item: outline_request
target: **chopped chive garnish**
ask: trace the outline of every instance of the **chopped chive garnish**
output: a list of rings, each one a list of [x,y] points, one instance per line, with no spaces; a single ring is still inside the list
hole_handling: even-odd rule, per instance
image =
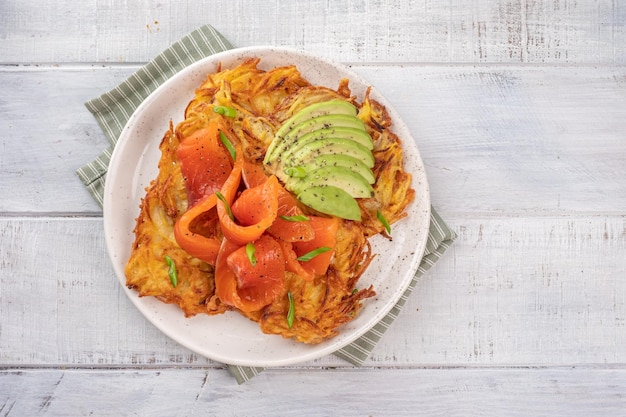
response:
[[[301,178],[306,177],[307,173],[305,169],[301,167],[289,167],[284,169],[285,174],[291,177]]]
[[[300,215],[292,216],[281,215],[280,218],[287,221],[296,222],[308,221],[309,219],[308,217],[304,215]]]
[[[219,136],[222,143],[226,148],[230,154],[231,158],[232,158],[234,162],[236,159],[236,151],[232,143],[224,133],[220,131]]]
[[[165,255],[165,261],[169,268],[168,273],[169,277],[173,287],[177,287],[177,272],[175,263],[171,257],[167,255]]]
[[[292,294],[290,290],[287,294],[289,303],[289,307],[287,315],[287,323],[289,328],[293,327],[293,323],[295,318],[295,306]]]
[[[230,107],[218,105],[213,108],[213,112],[223,115],[227,117],[232,118],[236,117],[237,113],[235,109]]]
[[[246,244],[246,254],[252,266],[255,266],[257,262],[255,255],[256,249],[253,243],[251,242],[250,242]]]
[[[378,220],[382,223],[385,228],[387,233],[389,234],[391,232],[391,228],[390,225],[382,213],[378,209],[377,211],[377,216]]]
[[[333,249],[329,247],[322,246],[307,253],[297,258],[298,261],[306,262],[321,254],[331,250]]]
[[[218,191],[215,192],[215,193],[218,199],[222,201],[224,203],[226,211],[231,220],[235,220],[231,209],[228,203],[222,193]]]

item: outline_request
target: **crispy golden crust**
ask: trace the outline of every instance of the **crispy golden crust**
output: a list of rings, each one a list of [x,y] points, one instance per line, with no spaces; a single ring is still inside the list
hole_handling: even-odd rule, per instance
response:
[[[369,243],[363,232],[361,224],[349,221],[343,221],[338,229],[334,260],[326,275],[318,277],[312,282],[307,282],[295,274],[287,273],[285,293],[272,304],[248,316],[259,322],[262,332],[281,335],[306,343],[318,343],[337,334],[337,329],[340,325],[353,319],[361,308],[361,301],[376,294],[372,288],[359,289],[355,286],[360,276],[366,269],[372,258]],[[290,329],[285,318],[289,309],[287,292],[291,292],[294,300],[295,319]]]
[[[376,294],[372,288],[358,288],[358,280],[373,258],[368,237],[385,231],[376,214],[379,210],[391,224],[405,216],[405,209],[414,197],[410,175],[403,170],[401,141],[389,130],[391,121],[385,109],[367,96],[361,106],[351,95],[347,80],[342,80],[337,90],[310,85],[293,65],[265,71],[258,69],[259,60],[253,57],[237,67],[208,75],[185,110],[185,119],[165,134],[160,146],[162,154],[159,164],[159,175],[147,188],[135,229],[136,238],[126,269],[127,285],[137,290],[140,296],[154,296],[166,303],[178,304],[186,316],[202,313],[219,314],[231,308],[224,305],[216,295],[213,268],[183,251],[176,242],[173,231],[176,220],[187,208],[185,184],[176,157],[178,142],[218,117],[230,140],[242,146],[246,160],[260,164],[276,130],[288,118],[309,104],[336,99],[349,101],[360,108],[359,116],[365,123],[374,141],[375,175],[377,179],[374,198],[360,200],[363,222],[341,221],[338,231],[335,252],[327,274],[309,282],[290,272],[285,273],[285,291],[271,304],[260,310],[244,315],[258,323],[262,332],[281,335],[305,343],[318,343],[337,334],[339,327],[356,316],[364,300]],[[178,268],[178,284],[175,288],[171,285],[164,259],[165,253],[173,258]],[[237,109],[237,118],[226,118],[212,111],[217,104]],[[295,318],[292,327],[288,326],[286,318],[289,308],[288,291],[294,296]]]
[[[377,102],[369,98],[369,90],[359,112],[359,117],[366,125],[374,141],[373,153],[376,161],[373,171],[376,178],[374,188],[375,194],[373,199],[359,199],[366,233],[369,237],[381,233],[390,238],[386,233],[383,225],[377,218],[377,212],[381,213],[391,225],[406,216],[405,209],[415,197],[415,191],[411,187],[411,175],[404,170],[403,163],[403,156],[401,142],[397,136],[389,129],[392,123],[391,119],[384,107]]]
[[[179,142],[171,129],[165,135],[160,145],[162,155],[159,165],[159,174],[146,190],[146,195],[141,204],[141,209],[134,232],[136,237],[125,271],[127,279],[126,286],[137,290],[140,296],[155,296],[164,302],[178,305],[187,317],[206,312],[206,301],[214,294],[214,282],[212,278],[212,267],[190,256],[178,246],[174,237],[174,224],[179,215],[187,209],[185,185],[174,153]],[[174,288],[169,278],[165,255],[170,256],[177,265],[178,285]]]

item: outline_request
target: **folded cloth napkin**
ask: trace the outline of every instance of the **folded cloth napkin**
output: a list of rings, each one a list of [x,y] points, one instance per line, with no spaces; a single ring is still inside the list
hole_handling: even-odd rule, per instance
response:
[[[149,94],[173,75],[190,64],[210,55],[233,48],[231,44],[209,24],[190,33],[168,48],[113,89],[85,103],[86,107],[94,116],[110,142],[110,146],[95,159],[77,170],[77,175],[101,207],[102,206],[106,173],[112,151],[127,121],[134,111]],[[333,353],[357,366],[362,365],[385,332],[399,313],[420,277],[431,268],[448,248],[456,237],[453,231],[449,229],[433,208],[432,210],[429,234],[423,259],[418,270],[404,294],[387,316],[359,339]],[[263,368],[226,365],[240,384],[260,373]]]

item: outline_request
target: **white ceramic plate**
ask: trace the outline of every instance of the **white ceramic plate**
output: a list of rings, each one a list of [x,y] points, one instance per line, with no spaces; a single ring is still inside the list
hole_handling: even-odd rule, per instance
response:
[[[343,77],[350,80],[350,87],[360,103],[369,84],[344,66],[310,54],[290,49],[269,47],[253,47],[237,49],[217,54],[189,66],[174,76],[156,90],[139,106],[126,125],[113,153],[107,177],[104,200],[104,227],[108,251],[117,276],[128,296],[144,316],[165,334],[194,352],[223,363],[248,366],[283,366],[318,358],[345,346],[364,334],[386,315],[399,299],[409,284],[422,258],[428,232],[430,215],[430,196],[423,164],[414,140],[404,123],[388,101],[373,88],[371,96],[386,106],[393,120],[393,129],[403,141],[406,170],[412,173],[416,197],[414,202],[408,209],[408,217],[392,227],[393,242],[376,236],[372,241],[373,250],[377,255],[359,282],[358,288],[374,285],[377,295],[366,301],[357,318],[341,327],[337,337],[317,345],[306,345],[285,339],[280,336],[263,334],[257,324],[234,312],[216,316],[202,315],[186,319],[177,307],[160,302],[151,297],[140,297],[125,285],[124,267],[134,238],[133,229],[145,188],[158,173],[157,163],[160,156],[158,145],[171,120],[176,124],[182,120],[185,107],[193,97],[195,88],[205,79],[207,73],[214,72],[221,61],[222,68],[231,68],[246,58],[254,56],[261,58],[260,68],[267,69],[284,65],[295,65],[311,83],[336,88]]]

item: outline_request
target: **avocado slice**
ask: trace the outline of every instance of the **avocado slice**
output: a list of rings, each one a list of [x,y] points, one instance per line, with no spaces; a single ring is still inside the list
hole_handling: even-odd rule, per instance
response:
[[[298,195],[302,193],[307,188],[311,187],[334,186],[346,191],[351,197],[358,198],[371,198],[374,194],[373,187],[360,175],[345,167],[329,166],[325,166],[309,172],[305,177],[301,178],[293,177],[287,180],[285,184],[286,189],[293,192]]]
[[[375,161],[372,152],[373,142],[362,121],[357,117],[358,111],[356,107],[347,101],[333,100],[307,106],[289,119],[278,129],[264,157],[264,163],[267,171],[273,173],[285,184],[285,188],[295,194],[302,203],[320,212],[351,220],[361,220],[360,206],[354,198],[368,198],[373,196],[375,177],[372,171]]]
[[[268,163],[267,158],[274,153],[274,149],[282,140],[286,134],[299,124],[309,119],[323,115],[340,114],[355,116],[358,114],[358,110],[353,104],[343,100],[331,100],[312,104],[300,110],[282,124],[276,133],[274,138],[270,144],[266,153],[266,159],[263,163]]]
[[[343,114],[327,114],[307,119],[297,125],[281,137],[275,135],[280,139],[275,145],[268,148],[264,161],[267,164],[273,161],[284,151],[295,144],[300,138],[309,133],[323,129],[345,127],[366,131],[365,124],[359,118],[353,115]],[[371,143],[371,138],[368,139]]]
[[[289,147],[284,150],[281,156],[284,159],[288,159],[288,155],[306,147],[311,143],[318,140],[329,138],[333,138],[348,139],[356,142],[371,151],[373,148],[373,143],[371,138],[367,132],[362,130],[346,127],[331,127],[313,131],[300,137]]]
[[[361,221],[361,212],[360,207],[354,198],[342,189],[334,186],[315,186],[307,188],[297,196],[298,200],[317,211],[323,213],[350,220]]]
[[[284,150],[277,159],[269,165],[277,173],[276,175],[282,180],[281,176],[278,172],[282,171],[282,167],[287,166],[287,161],[290,161],[293,155],[304,154],[309,150],[311,146],[323,140],[329,140],[338,139],[356,142],[355,144],[360,145],[370,153],[373,146],[372,140],[367,132],[361,130],[350,128],[342,128],[339,127],[335,128],[321,129],[309,133],[301,137],[290,147]]]
[[[298,124],[291,130],[285,134],[285,138],[290,137],[297,137],[315,130],[332,127],[349,127],[365,131],[366,127],[362,120],[355,115],[349,114],[326,114],[308,119]]]
[[[347,168],[360,175],[370,184],[375,184],[375,177],[371,169],[365,165],[362,161],[352,156],[340,154],[323,154],[315,157],[305,164],[298,166],[305,172],[309,172],[324,167],[342,167]]]
[[[316,157],[322,155],[341,154],[351,156],[359,160],[369,168],[373,167],[375,161],[371,151],[358,143],[349,139],[335,138],[328,138],[315,141],[307,146],[291,154],[289,158],[281,161],[278,168],[298,166],[305,164],[311,161]]]

